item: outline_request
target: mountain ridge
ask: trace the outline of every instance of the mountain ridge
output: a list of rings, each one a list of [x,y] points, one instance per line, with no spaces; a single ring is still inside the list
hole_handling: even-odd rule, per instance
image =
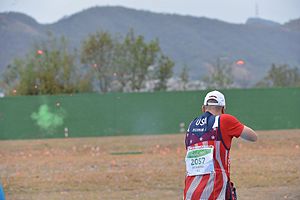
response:
[[[14,56],[21,56],[25,54],[33,43],[47,37],[45,36],[49,30],[58,36],[63,35],[67,37],[72,47],[78,49],[83,40],[90,34],[96,31],[108,31],[114,34],[125,35],[131,27],[138,34],[144,35],[146,40],[158,39],[164,52],[176,62],[175,72],[178,74],[183,66],[186,65],[190,68],[190,74],[193,79],[198,79],[206,74],[207,70],[220,58],[227,58],[223,62],[232,64],[237,60],[242,59],[246,61],[244,68],[253,81],[255,81],[262,77],[269,68],[272,63],[281,64],[300,65],[299,47],[300,39],[300,31],[298,31],[298,23],[299,19],[277,26],[266,26],[262,25],[258,26],[251,24],[234,24],[215,19],[211,19],[204,17],[197,17],[173,14],[160,14],[147,11],[143,11],[121,7],[93,7],[63,18],[54,23],[48,24],[40,24],[34,19],[31,20],[23,16],[25,20],[22,21],[22,14],[17,16],[12,15],[3,17],[4,13],[0,13],[0,34],[5,37],[0,39],[0,45],[10,52],[0,53],[0,68],[3,68],[10,63]],[[10,24],[8,25],[3,22],[8,19],[17,21],[21,24]],[[14,32],[14,26],[20,28]]]

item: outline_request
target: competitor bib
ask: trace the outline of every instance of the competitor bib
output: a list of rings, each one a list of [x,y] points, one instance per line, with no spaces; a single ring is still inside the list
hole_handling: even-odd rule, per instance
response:
[[[196,146],[192,147],[188,147],[188,148],[185,159],[187,175],[190,176],[200,175],[209,174],[213,172],[214,172],[213,150],[213,146],[206,147],[200,146]]]

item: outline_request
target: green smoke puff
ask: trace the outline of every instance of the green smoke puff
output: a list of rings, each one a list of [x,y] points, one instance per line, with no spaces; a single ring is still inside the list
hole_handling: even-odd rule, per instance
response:
[[[63,109],[56,113],[51,112],[48,106],[49,105],[45,105],[45,104],[40,106],[38,111],[37,113],[35,112],[31,114],[31,118],[36,121],[37,124],[41,129],[49,131],[49,130],[53,130],[62,125],[63,125],[64,115]]]

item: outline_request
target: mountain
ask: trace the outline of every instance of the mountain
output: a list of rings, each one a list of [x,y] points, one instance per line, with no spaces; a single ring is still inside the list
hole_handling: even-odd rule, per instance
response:
[[[38,24],[35,20],[28,16],[20,13],[10,12],[12,13],[0,13],[0,47],[1,45],[0,54],[0,72],[14,59],[12,58],[24,56],[27,51],[31,48],[34,42],[39,40],[45,37],[43,30],[43,25]]]
[[[300,32],[300,19],[294,19],[296,20],[292,20],[288,22],[283,25],[287,30],[295,31],[296,32]]]
[[[247,25],[257,26],[264,27],[277,27],[281,26],[281,24],[273,21],[260,18],[249,18],[246,22]]]
[[[237,75],[242,79],[247,78],[253,82],[258,80],[265,75],[272,63],[281,64],[288,64],[292,66],[300,66],[300,43],[299,20],[295,22],[291,22],[283,25],[265,20],[259,19],[250,19],[244,24],[234,24],[203,17],[196,17],[171,14],[161,14],[121,7],[93,7],[62,19],[53,24],[40,24],[28,16],[18,13],[0,13],[0,43],[1,47],[0,58],[0,69],[3,68],[11,62],[14,57],[23,56],[35,42],[46,38],[48,30],[58,36],[63,35],[67,37],[72,47],[79,49],[82,42],[88,35],[96,31],[108,31],[114,34],[125,35],[131,27],[136,33],[145,36],[146,41],[158,38],[163,51],[176,62],[175,72],[178,74],[183,66],[186,65],[190,68],[190,74],[193,79],[198,79],[204,76],[209,68],[218,61],[229,64],[235,65]],[[237,60],[243,59],[246,63],[241,67],[234,64]]]

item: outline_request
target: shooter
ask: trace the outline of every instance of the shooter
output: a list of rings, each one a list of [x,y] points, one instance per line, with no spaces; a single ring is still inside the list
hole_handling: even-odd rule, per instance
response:
[[[257,135],[253,130],[240,122],[233,116],[225,113],[225,98],[223,94],[218,91],[212,91],[206,95],[202,109],[203,114],[193,120],[190,124],[187,131],[185,141],[187,151],[185,160],[186,162],[186,170],[187,172],[185,180],[184,200],[235,200],[237,199],[236,192],[230,179],[230,161],[229,156],[232,138],[235,137],[241,137],[246,140],[255,142],[257,139]]]

